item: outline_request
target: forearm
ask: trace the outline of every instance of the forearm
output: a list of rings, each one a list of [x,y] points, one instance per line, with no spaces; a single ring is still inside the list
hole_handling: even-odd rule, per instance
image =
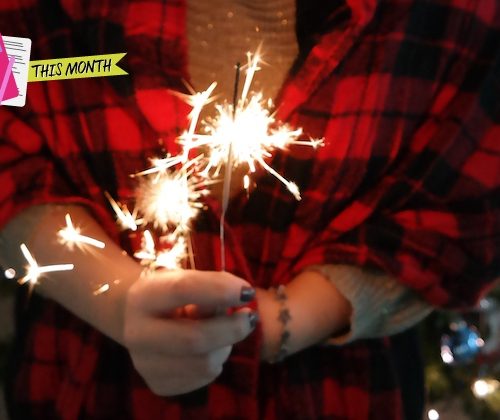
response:
[[[290,313],[291,318],[287,326],[291,334],[287,344],[288,354],[292,354],[323,341],[330,336],[345,330],[349,325],[352,309],[350,303],[326,277],[316,271],[305,271],[292,280],[286,287],[287,300],[286,305]],[[279,341],[284,327],[283,322],[279,321],[280,305],[275,296],[274,292],[257,288],[257,296],[260,318],[262,322],[263,340],[261,355],[262,360],[272,360],[279,350]]]
[[[369,272],[357,267],[345,265],[324,265],[309,268],[294,279],[286,286],[286,305],[291,318],[287,325],[290,337],[287,343],[288,355],[316,344],[321,343],[340,345],[359,339],[386,336],[399,332],[417,323],[432,311],[432,307],[421,299],[411,290],[387,275]],[[262,360],[273,360],[280,348],[280,337],[284,329],[284,322],[278,319],[280,312],[280,305],[273,291],[257,289],[257,297],[263,332]]]
[[[50,205],[28,209],[11,221],[1,232],[1,246],[0,255],[2,266],[13,267],[20,276],[24,275],[26,262],[22,256],[19,245],[25,242],[39,265],[73,263],[75,268],[71,271],[48,273],[34,287],[35,291],[57,302],[79,317],[118,342],[122,343],[124,306],[127,292],[131,284],[140,276],[141,266],[122,251],[107,235],[84,208],[75,206]],[[65,224],[65,213],[70,213],[74,225],[82,228],[82,233],[106,243],[104,250],[88,247],[83,251],[76,247],[72,250],[59,242],[57,233]],[[96,296],[96,291],[104,284],[109,284],[109,290]]]

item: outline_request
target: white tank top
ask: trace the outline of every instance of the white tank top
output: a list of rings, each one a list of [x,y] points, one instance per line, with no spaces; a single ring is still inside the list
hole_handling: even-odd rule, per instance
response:
[[[295,0],[187,0],[188,68],[191,78],[191,83],[197,92],[205,89],[215,80],[218,84],[215,93],[219,95],[219,99],[232,101],[235,75],[235,64],[239,62],[245,65],[247,51],[254,52],[262,43],[261,54],[264,62],[254,80],[253,90],[263,92],[265,98],[275,98],[298,51],[298,47],[295,32]]]

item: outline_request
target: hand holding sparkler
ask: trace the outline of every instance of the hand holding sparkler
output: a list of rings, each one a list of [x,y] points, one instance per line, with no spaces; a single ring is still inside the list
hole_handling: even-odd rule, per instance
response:
[[[230,315],[221,315],[219,310],[238,307],[254,298],[254,292],[246,281],[227,273],[187,270],[154,272],[137,282],[131,287],[126,305],[124,343],[129,351],[135,366],[153,392],[162,396],[172,396],[192,391],[213,382],[222,371],[222,366],[229,356],[233,345],[248,336],[256,325],[256,314],[247,308],[240,309]]]

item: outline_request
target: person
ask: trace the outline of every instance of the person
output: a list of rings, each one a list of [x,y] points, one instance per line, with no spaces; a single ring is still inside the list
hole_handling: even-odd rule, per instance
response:
[[[74,262],[73,272],[53,273],[40,280],[28,301],[20,300],[16,354],[7,396],[12,419],[137,419],[190,418],[238,419],[403,418],[399,385],[392,361],[390,335],[418,321],[433,307],[462,307],[474,304],[499,275],[499,218],[500,151],[496,137],[500,112],[498,102],[500,6],[496,1],[455,2],[380,0],[247,2],[225,1],[104,2],[84,4],[70,0],[19,4],[13,0],[0,6],[0,31],[33,39],[32,60],[126,51],[129,76],[30,83],[25,108],[0,110],[2,265],[24,271],[18,244],[26,242],[40,264]],[[308,137],[325,138],[325,146],[317,150],[292,149],[274,155],[272,165],[299,185],[303,200],[297,201],[271,176],[262,173],[249,197],[234,188],[228,215],[227,273],[219,271],[219,202],[216,192],[195,221],[192,231],[196,270],[157,271],[143,276],[141,266],[123,250],[131,252],[131,239],[119,233],[104,192],[133,205],[135,185],[129,175],[147,167],[149,158],[178,150],[174,139],[186,128],[189,108],[175,91],[186,92],[183,79],[203,88],[215,75],[226,98],[235,56],[261,39],[277,65],[262,68],[262,89],[276,92],[277,119],[302,128]],[[107,243],[99,254],[67,250],[54,239],[68,211],[85,233]],[[110,282],[110,291],[95,296],[97,287]]]

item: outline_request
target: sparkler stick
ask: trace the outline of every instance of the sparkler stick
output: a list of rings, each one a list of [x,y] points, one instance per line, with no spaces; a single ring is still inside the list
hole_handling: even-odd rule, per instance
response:
[[[232,150],[232,141],[230,141],[228,149],[227,162],[224,174],[224,178],[222,196],[222,209],[220,223],[220,235],[221,257],[221,270],[225,271],[226,267],[225,250],[225,218],[230,196],[231,181],[233,153]],[[240,67],[240,63],[236,63],[236,72],[233,96],[233,122],[236,118],[237,98],[239,85]]]
[[[28,263],[27,270],[27,274],[18,281],[19,284],[24,284],[28,282],[30,283],[30,290],[37,284],[40,277],[45,273],[51,272],[66,271],[70,271],[74,269],[74,264],[61,264],[55,265],[39,266],[37,262],[30,252],[26,245],[23,242],[20,247],[23,254]]]
[[[67,226],[59,231],[58,234],[60,238],[62,243],[67,245],[71,251],[75,245],[82,249],[85,245],[89,245],[98,248],[102,249],[105,247],[105,243],[85,235],[81,235],[79,229],[74,227],[70,215],[66,214],[65,218]]]

